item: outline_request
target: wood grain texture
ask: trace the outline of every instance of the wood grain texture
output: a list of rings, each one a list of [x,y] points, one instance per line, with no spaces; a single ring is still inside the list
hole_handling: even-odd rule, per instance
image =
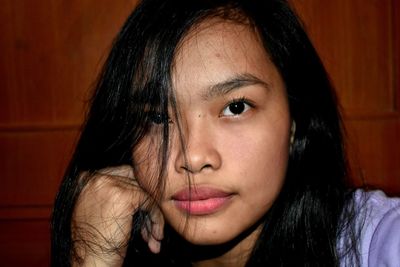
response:
[[[41,220],[0,220],[0,235],[1,239],[0,246],[0,253],[2,260],[1,266],[31,267],[41,267],[50,266],[50,236],[49,219],[43,219]]]
[[[329,1],[309,0],[294,0],[293,3],[304,22],[312,40],[323,60],[337,90],[342,104],[346,111],[346,115],[351,117],[366,116],[380,116],[396,112],[395,64],[396,64],[394,55],[397,49],[395,45],[395,34],[396,20],[393,7],[396,1],[386,0],[354,0],[350,1],[344,0]]]
[[[30,131],[0,132],[0,150],[7,156],[2,159],[0,163],[2,185],[0,189],[0,207],[46,205],[51,206],[61,178],[72,154],[72,148],[76,141],[78,136],[78,131],[49,131],[42,130],[38,131]]]
[[[0,193],[0,256],[2,260],[2,266],[49,266],[50,244],[49,220],[55,195],[61,179],[69,160],[80,129],[90,92],[97,75],[112,43],[113,38],[130,12],[136,4],[136,0],[124,0],[113,2],[106,0],[77,0],[63,1],[43,0],[39,1],[23,0],[1,0],[0,9],[0,47],[2,54],[0,61],[0,167],[2,171]]]
[[[135,1],[120,1],[111,5],[106,1],[53,1],[47,0],[37,1],[23,0],[13,1],[2,0],[2,5],[0,9],[0,48],[3,52],[0,64],[0,81],[2,81],[0,100],[1,111],[0,116],[0,127],[43,124],[80,124],[83,117],[84,105],[88,98],[88,90],[92,85],[111,45],[112,39],[134,5]]]
[[[374,189],[378,188],[383,189],[388,193],[392,195],[399,195],[400,191],[400,151],[398,142],[400,135],[400,118],[388,118],[390,119],[360,120],[352,120],[347,122],[348,131],[350,132],[353,165],[352,163],[353,170],[359,179],[363,180],[367,187]]]
[[[380,188],[392,194],[400,195],[400,159],[399,155],[400,147],[400,117],[399,113],[400,99],[399,73],[400,65],[399,55],[400,51],[400,21],[399,16],[400,2],[395,0],[340,0],[330,1],[308,0],[292,0],[291,2],[304,22],[305,26],[331,77],[344,112],[344,120],[348,135],[348,151],[353,173],[353,183],[357,185],[365,185],[371,188]]]

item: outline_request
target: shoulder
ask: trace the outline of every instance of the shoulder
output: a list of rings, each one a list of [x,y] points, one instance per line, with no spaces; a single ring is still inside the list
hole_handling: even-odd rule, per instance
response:
[[[359,190],[354,193],[355,208],[357,212],[356,221],[357,227],[360,231],[359,246],[362,266],[399,266],[400,262],[400,198],[389,198],[381,191],[376,191],[366,192]]]

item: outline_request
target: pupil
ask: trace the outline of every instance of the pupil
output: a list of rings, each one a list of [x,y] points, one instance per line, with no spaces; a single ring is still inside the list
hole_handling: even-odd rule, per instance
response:
[[[158,124],[162,124],[167,122],[168,117],[165,116],[165,115],[158,113],[151,113],[150,115],[150,119],[153,123]]]
[[[243,102],[235,102],[237,103],[233,103],[229,105],[229,110],[234,114],[239,114],[243,112],[245,108],[245,106]]]

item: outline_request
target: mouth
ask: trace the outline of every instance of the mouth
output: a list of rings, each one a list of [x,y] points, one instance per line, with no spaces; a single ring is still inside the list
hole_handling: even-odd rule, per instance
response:
[[[230,203],[230,201],[234,194],[230,193],[217,189],[209,187],[195,187],[191,188],[187,188],[177,192],[171,197],[176,207],[183,212],[190,215],[209,215],[218,212]]]

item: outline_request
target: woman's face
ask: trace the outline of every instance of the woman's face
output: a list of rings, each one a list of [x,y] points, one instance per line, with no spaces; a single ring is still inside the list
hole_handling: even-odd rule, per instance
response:
[[[173,85],[180,115],[181,131],[185,147],[183,150],[176,120],[170,113],[171,147],[167,170],[165,189],[160,205],[167,222],[188,241],[195,244],[220,244],[232,240],[240,234],[256,225],[264,214],[268,211],[276,199],[284,182],[288,159],[290,127],[291,122],[284,83],[276,68],[269,59],[267,54],[260,42],[258,35],[247,26],[214,20],[202,24],[191,32],[184,40],[176,55],[173,72]],[[135,162],[142,162],[139,166],[139,181],[145,187],[151,187],[151,183],[147,178],[157,157],[151,136],[147,136],[134,154]]]

